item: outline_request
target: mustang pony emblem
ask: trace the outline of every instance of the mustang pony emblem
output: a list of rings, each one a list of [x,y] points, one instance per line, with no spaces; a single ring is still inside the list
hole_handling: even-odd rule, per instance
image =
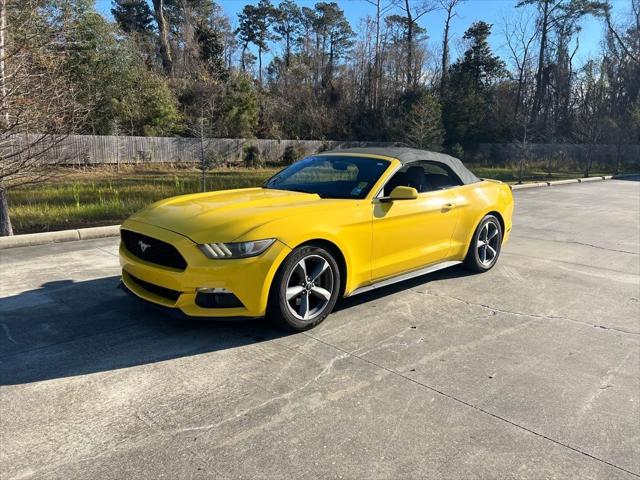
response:
[[[143,253],[152,245],[142,242],[144,241],[140,240],[138,242],[138,246],[139,246],[142,253]]]

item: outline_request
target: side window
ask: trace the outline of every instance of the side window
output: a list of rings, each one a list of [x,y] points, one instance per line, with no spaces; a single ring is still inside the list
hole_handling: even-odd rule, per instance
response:
[[[424,166],[426,183],[429,187],[429,191],[451,188],[452,187],[462,185],[462,182],[456,174],[447,166],[442,164],[428,162],[424,162]]]
[[[403,166],[387,183],[384,188],[383,195],[387,197],[396,186],[409,186],[415,188],[420,193],[450,188],[456,186],[462,185],[460,179],[445,165],[436,162],[422,161],[418,161]]]

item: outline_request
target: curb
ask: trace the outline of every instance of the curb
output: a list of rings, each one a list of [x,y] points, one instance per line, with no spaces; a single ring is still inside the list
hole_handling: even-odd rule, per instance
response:
[[[586,178],[582,178],[578,180],[581,182],[581,183],[599,181],[599,180],[603,180],[606,178],[602,177],[590,177]]]
[[[623,174],[612,176],[612,175],[583,178],[569,179],[546,182],[539,182],[509,185],[512,190],[517,190],[533,188],[552,186],[579,183],[584,183],[608,180],[629,177],[637,177],[639,174]]]
[[[110,225],[112,226],[94,227],[79,229],[77,231],[81,240],[102,238],[106,237],[119,236],[120,234],[120,225]]]
[[[568,179],[566,180],[560,180],[551,182],[547,182],[547,185],[552,186],[556,185],[560,185],[576,183],[580,183],[580,179]]]
[[[532,183],[518,184],[512,185],[509,187],[513,190],[517,190],[535,188],[550,186],[550,182],[534,182],[536,183]]]
[[[40,233],[18,235],[7,237],[0,237],[0,250],[18,247],[32,246],[53,243],[58,243],[72,241],[94,239],[119,236],[120,225],[110,225],[112,226],[95,227]],[[633,176],[638,176],[638,174],[625,174],[627,175],[607,176],[601,176],[584,178],[560,180],[548,182],[539,182],[522,184],[510,185],[511,190],[517,190],[544,187],[576,183],[583,183],[608,180]]]
[[[56,243],[80,240],[85,240],[117,236],[119,235],[120,225],[111,225],[113,226],[94,227],[78,229],[48,232],[18,235],[6,237],[0,237],[0,250],[12,248],[38,245],[50,243]]]

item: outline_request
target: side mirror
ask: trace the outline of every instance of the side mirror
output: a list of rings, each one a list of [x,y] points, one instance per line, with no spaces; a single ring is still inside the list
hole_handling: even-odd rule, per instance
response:
[[[396,186],[392,191],[389,197],[388,196],[389,201],[404,200],[412,200],[418,198],[418,192],[415,188],[406,186]]]

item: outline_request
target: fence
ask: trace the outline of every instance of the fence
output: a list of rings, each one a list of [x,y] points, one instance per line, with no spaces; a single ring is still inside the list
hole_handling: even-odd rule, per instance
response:
[[[521,144],[507,143],[505,144],[480,144],[465,155],[465,161],[492,166],[515,166],[523,157],[528,165],[551,171],[574,170],[584,170],[586,163],[591,159],[593,168],[599,168],[605,171],[618,171],[623,170],[640,171],[640,145],[596,145],[574,144]]]
[[[48,143],[50,147],[42,158],[51,163],[73,165],[160,163],[200,163],[203,155],[206,161],[211,164],[230,165],[243,163],[245,146],[254,146],[258,148],[261,160],[271,163],[280,163],[287,147],[294,147],[297,155],[302,156],[330,149],[363,146],[389,145],[384,143],[305,140],[226,139],[222,138],[192,138],[158,137],[107,136],[71,135],[60,139],[50,139]],[[17,151],[23,149],[29,142],[34,143],[36,135],[15,136],[10,143],[5,141],[4,147]],[[48,142],[41,142],[43,148]]]
[[[242,164],[244,148],[249,145],[257,147],[263,160],[270,163],[281,163],[286,147],[295,147],[296,155],[302,156],[330,149],[357,146],[379,146],[391,144],[379,142],[353,142],[306,140],[280,140],[208,138],[201,140],[197,138],[106,136],[73,135],[63,139],[46,153],[44,157],[48,162],[75,165],[155,163],[200,163],[204,151],[204,157],[209,164],[226,165]],[[507,143],[503,144],[481,144],[461,155],[466,162],[490,166],[515,166],[526,153],[528,165],[555,171],[583,169],[590,149],[593,166],[612,171],[625,170],[640,170],[640,145],[527,144],[526,149],[521,145]],[[18,149],[30,142],[29,136],[15,136],[10,143],[4,142],[2,148]]]

